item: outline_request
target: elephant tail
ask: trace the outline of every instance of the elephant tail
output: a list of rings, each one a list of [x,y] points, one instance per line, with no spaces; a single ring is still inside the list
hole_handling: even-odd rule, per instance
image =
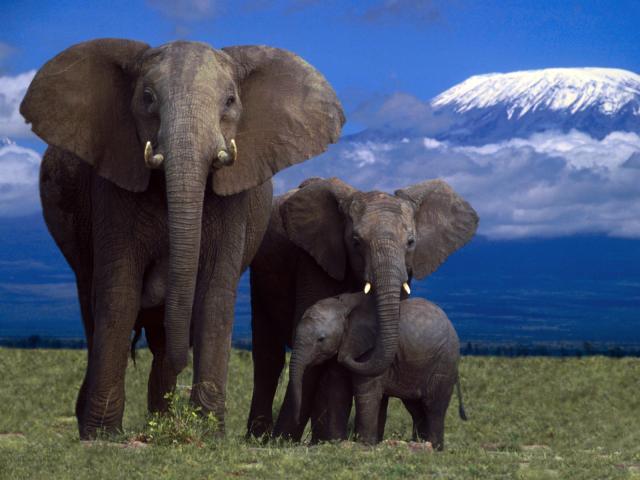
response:
[[[131,349],[130,354],[135,366],[136,364],[136,346],[142,335],[142,328],[143,328],[140,322],[136,322],[136,324],[134,328],[134,336],[131,342]]]
[[[458,410],[460,418],[464,421],[468,420],[464,406],[462,393],[460,381],[459,376],[456,382],[456,390],[458,398],[459,407]]]

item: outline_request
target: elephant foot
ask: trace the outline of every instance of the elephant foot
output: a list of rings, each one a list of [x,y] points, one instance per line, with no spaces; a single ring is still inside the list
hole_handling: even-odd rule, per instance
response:
[[[123,431],[122,424],[124,409],[124,391],[118,386],[107,390],[98,394],[91,392],[88,388],[83,390],[82,394],[84,406],[82,414],[77,415],[78,422],[79,434],[81,440],[92,440],[104,436],[117,435]]]
[[[371,446],[375,445],[379,443],[379,439],[377,434],[373,434],[371,435],[358,435],[357,438],[358,441],[366,445],[371,445]]]
[[[80,440],[84,441],[95,440],[101,438],[114,436],[123,433],[122,424],[114,425],[96,425],[79,423],[78,426]]]
[[[280,440],[292,442],[300,442],[304,428],[300,428],[300,426],[296,424],[294,425],[284,425],[276,423],[271,434],[271,440]]]
[[[191,393],[191,401],[194,406],[199,408],[199,413],[204,416],[212,414],[217,421],[217,428],[215,433],[215,437],[223,437],[225,432],[225,423],[224,410],[225,396],[223,391],[222,393],[213,382],[201,382],[193,385]]]
[[[254,438],[266,440],[270,435],[273,429],[273,420],[264,416],[258,416],[249,420],[248,430],[247,431],[246,438]]]

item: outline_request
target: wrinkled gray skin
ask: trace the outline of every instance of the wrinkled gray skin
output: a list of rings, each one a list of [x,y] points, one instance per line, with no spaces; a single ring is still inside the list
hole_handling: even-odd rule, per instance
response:
[[[335,178],[307,180],[300,188],[276,199],[267,233],[251,266],[254,390],[248,422],[248,435],[261,436],[271,431],[273,399],[285,359],[285,347],[291,345],[294,328],[304,311],[321,299],[347,292],[361,292],[366,281],[372,284],[370,295],[375,301],[376,334],[372,351],[360,361],[346,355],[341,362],[352,371],[364,375],[379,375],[390,366],[397,348],[400,299],[405,295],[401,285],[414,277],[420,279],[436,270],[447,257],[468,242],[475,233],[478,221],[475,211],[442,180],[425,181],[392,193],[359,191]],[[326,368],[307,368],[302,394],[302,422],[291,415],[291,394],[287,392],[283,408],[273,429],[273,435],[299,440],[304,424],[311,413],[316,387]]]
[[[154,49],[139,41],[101,39],[75,45],[47,62],[36,75],[20,108],[35,133],[50,144],[42,161],[40,187],[44,216],[52,235],[76,274],[79,298],[88,345],[88,367],[75,407],[81,438],[93,438],[98,430],[120,430],[124,405],[124,380],[130,332],[136,323],[145,328],[154,357],[148,391],[149,410],[165,410],[164,394],[175,386],[176,375],[186,366],[191,335],[194,354],[192,401],[206,412],[214,412],[224,427],[224,405],[229,351],[237,281],[255,254],[268,223],[271,205],[271,176],[279,170],[318,154],[337,139],[344,120],[339,102],[329,84],[314,68],[290,52],[261,46],[230,47],[218,51],[203,43],[175,42]],[[161,162],[146,162],[144,148],[149,141]],[[232,138],[238,147],[235,156]]]
[[[401,302],[397,353],[389,368],[381,374],[375,376],[351,375],[352,389],[345,389],[343,381],[336,384],[324,383],[323,388],[331,391],[324,408],[333,424],[324,428],[327,439],[346,439],[348,412],[343,401],[345,397],[355,396],[356,412],[355,428],[358,439],[367,443],[378,443],[383,437],[388,397],[396,397],[401,399],[412,416],[414,438],[429,441],[438,450],[444,447],[444,425],[446,413],[454,387],[458,381],[459,341],[456,332],[446,315],[437,305],[420,298],[412,298]],[[343,295],[322,300],[305,312],[296,330],[290,370],[290,386],[295,414],[299,416],[303,374],[307,368],[321,364],[336,355],[357,357],[371,348],[375,342],[376,326],[374,302],[362,293]],[[460,397],[460,415],[465,419],[462,401]],[[335,421],[342,410],[342,423]]]

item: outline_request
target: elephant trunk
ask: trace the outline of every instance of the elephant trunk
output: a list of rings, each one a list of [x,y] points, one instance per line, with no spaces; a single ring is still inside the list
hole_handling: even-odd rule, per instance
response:
[[[173,132],[166,146],[167,158],[165,162],[165,170],[168,216],[169,244],[169,267],[165,311],[166,347],[169,363],[176,374],[183,370],[188,362],[190,328],[199,262],[201,238],[202,215],[205,189],[209,171],[212,146],[208,148],[198,149],[197,130],[192,122],[182,122],[177,130],[186,130],[182,132]]]
[[[295,421],[299,424],[302,405],[302,389],[304,373],[309,363],[309,354],[304,353],[307,349],[296,343],[292,352],[289,365],[289,385],[291,389],[292,405]]]
[[[407,279],[406,269],[404,265],[404,256],[389,254],[396,249],[382,246],[371,250],[379,253],[372,258],[371,264],[373,291],[376,301],[376,310],[378,329],[375,346],[365,361],[359,362],[347,354],[339,360],[351,371],[358,374],[370,376],[379,375],[389,368],[396,354],[398,343],[401,289],[403,284]],[[402,262],[398,262],[397,258],[402,258]]]

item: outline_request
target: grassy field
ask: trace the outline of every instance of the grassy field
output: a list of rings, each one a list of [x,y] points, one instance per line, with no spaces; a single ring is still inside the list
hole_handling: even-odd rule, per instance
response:
[[[125,432],[121,437],[90,443],[79,442],[72,408],[85,366],[85,351],[0,349],[0,478],[181,478],[394,478],[545,478],[578,479],[640,478],[640,358],[615,359],[596,357],[578,359],[465,357],[460,367],[469,422],[462,422],[452,407],[448,414],[445,453],[430,453],[401,441],[410,439],[411,421],[398,400],[391,401],[386,437],[393,440],[372,448],[348,442],[316,446],[264,445],[243,440],[251,389],[251,362],[249,352],[233,351],[227,400],[227,437],[223,440],[171,444],[171,436],[150,424],[145,412],[146,379],[151,355],[141,350],[137,366],[130,365],[127,374],[127,406],[125,414]],[[140,444],[132,439],[156,434],[152,444]],[[185,372],[178,383],[189,384],[190,372]]]

